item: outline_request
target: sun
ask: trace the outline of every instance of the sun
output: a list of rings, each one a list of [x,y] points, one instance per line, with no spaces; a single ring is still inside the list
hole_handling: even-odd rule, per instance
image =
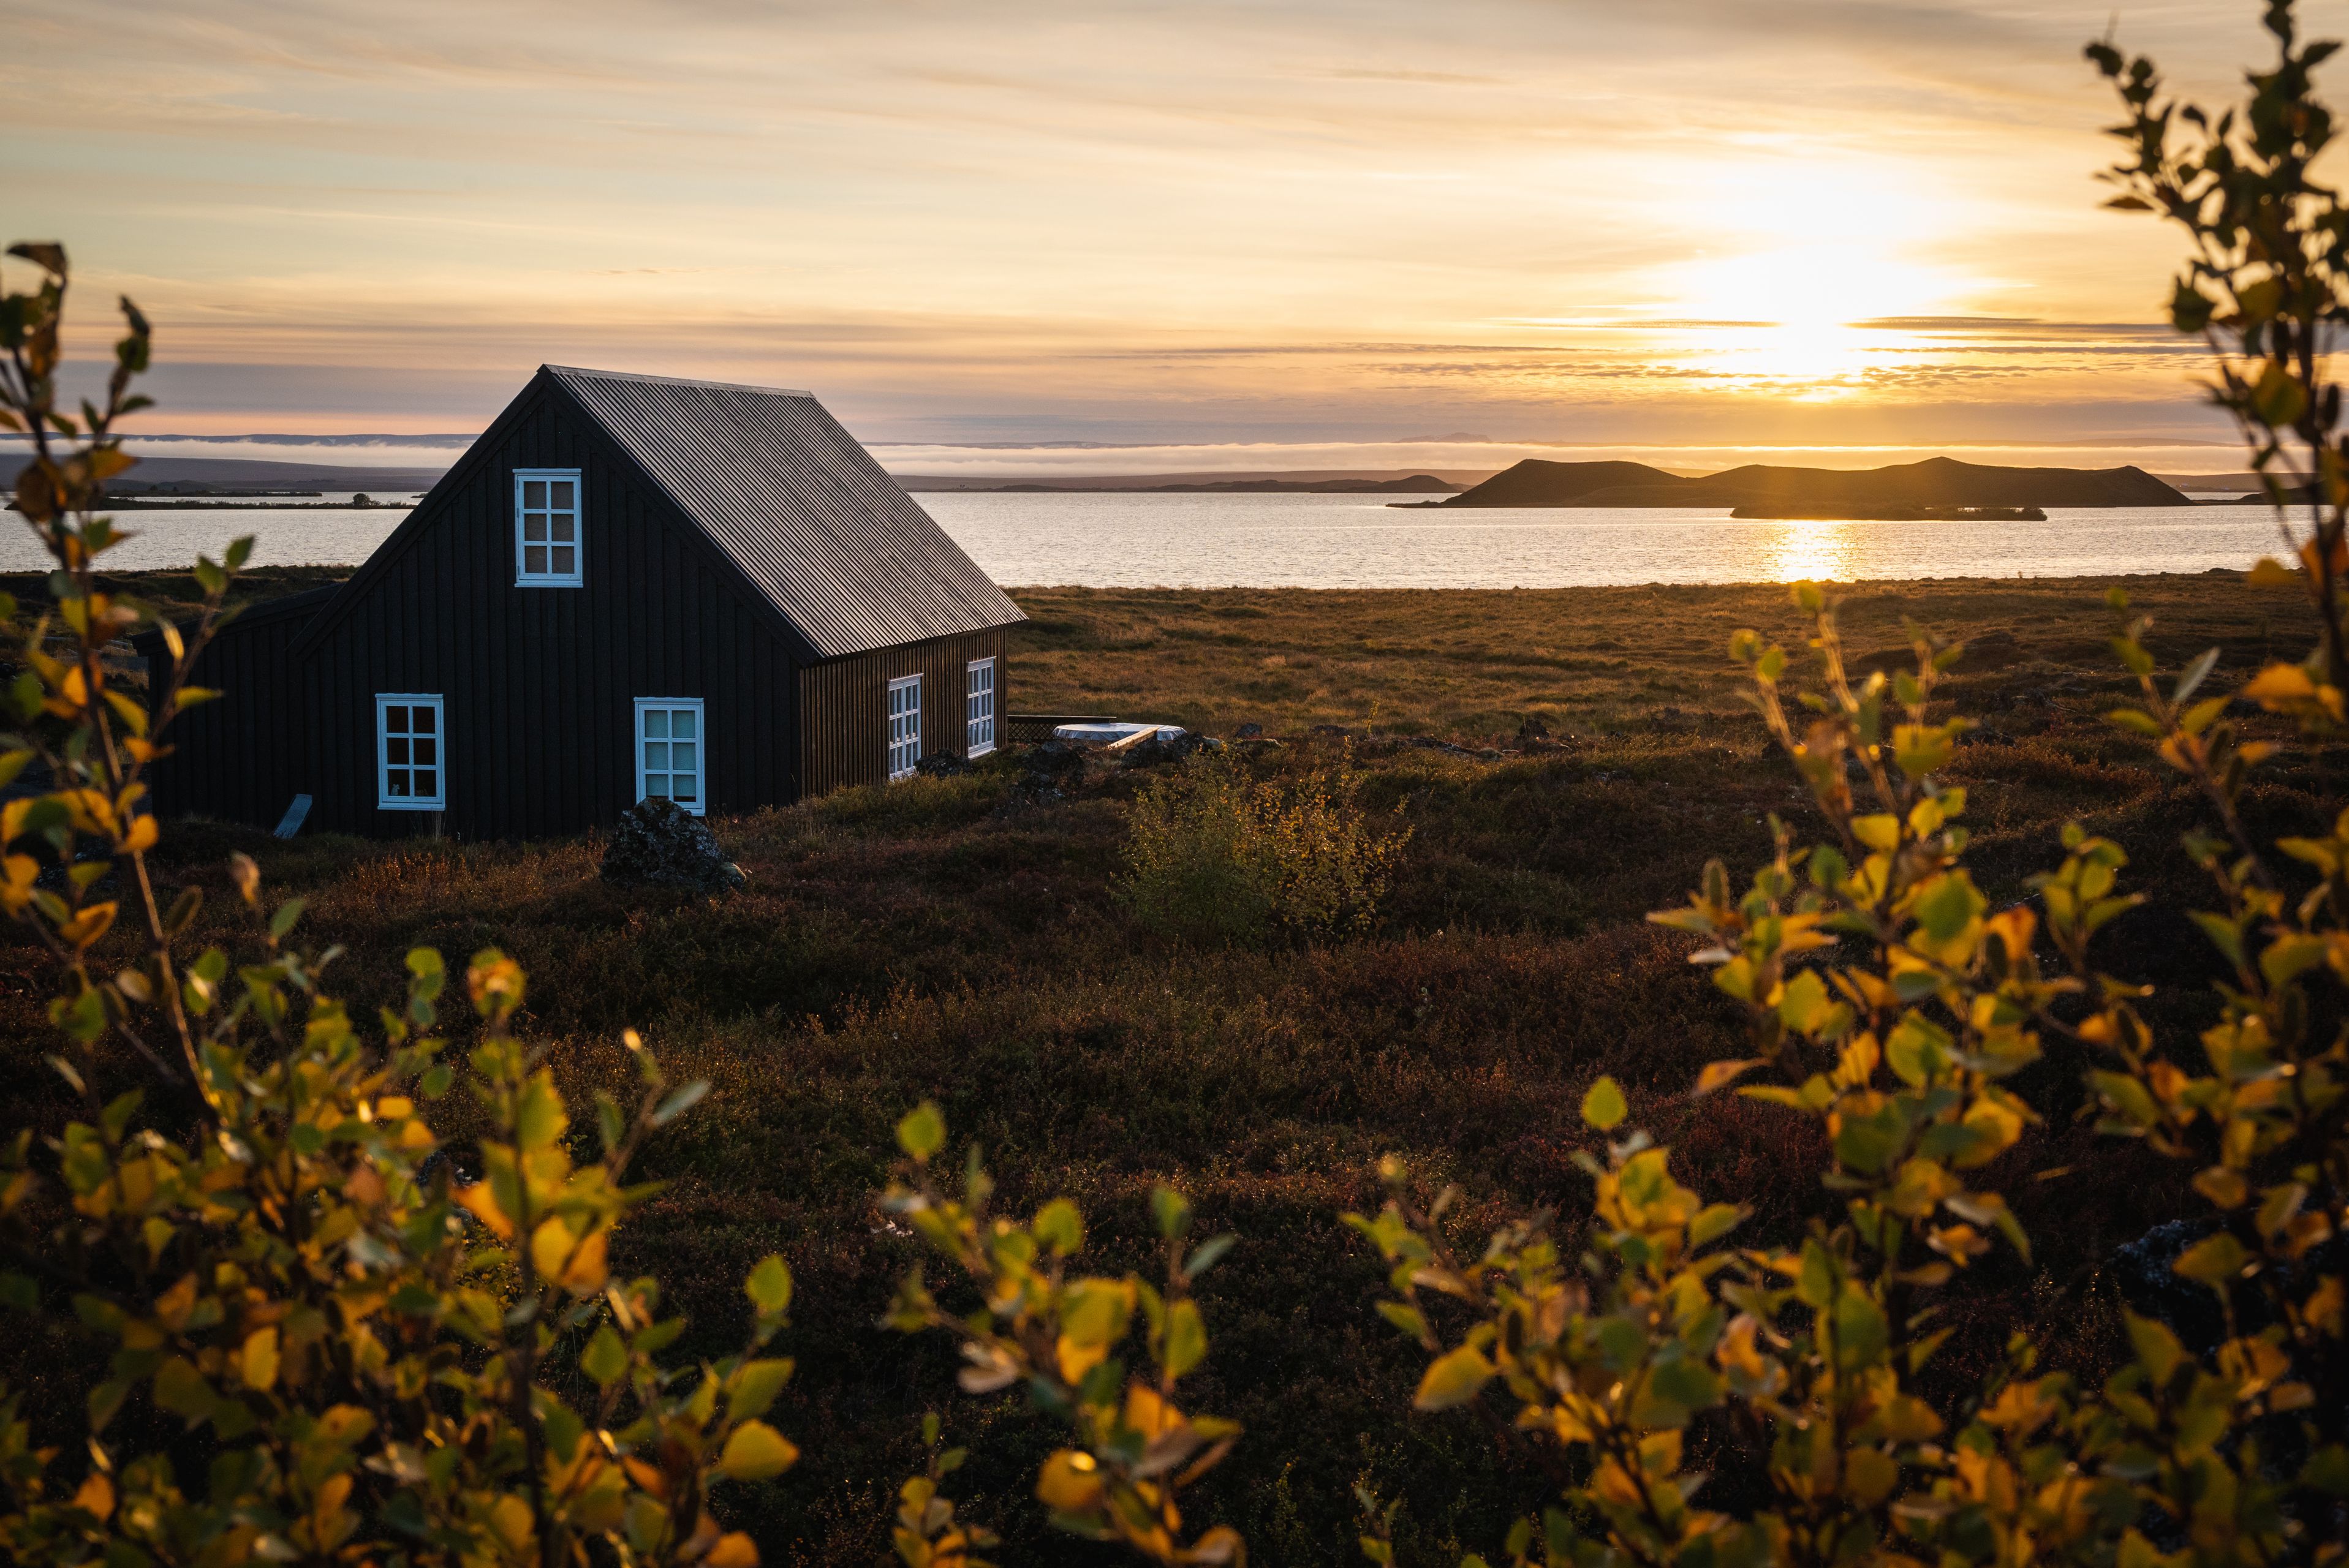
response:
[[[1665,270],[1666,312],[1692,323],[1744,325],[1693,326],[1715,370],[1746,380],[1806,387],[1816,397],[1858,391],[1872,340],[1852,323],[1943,313],[1966,292],[1969,281],[1922,257],[1961,217],[1952,206],[1912,187],[1913,176],[1871,166],[1819,160],[1751,167],[1722,176],[1694,201],[1709,243],[1702,253]]]

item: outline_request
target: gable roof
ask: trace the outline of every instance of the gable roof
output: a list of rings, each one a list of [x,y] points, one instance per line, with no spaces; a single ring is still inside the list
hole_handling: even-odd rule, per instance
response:
[[[732,566],[817,658],[831,658],[1016,624],[1026,616],[809,392],[543,365],[522,394],[343,588],[343,598],[302,634],[306,645],[347,612],[464,471],[502,438],[504,428],[541,387],[551,389],[599,428],[697,533]]]
[[[1005,625],[1025,619],[1021,612],[813,397],[806,392],[550,366],[543,369],[777,606],[819,656],[831,657]]]
[[[217,628],[221,635],[285,619],[305,620],[328,604],[342,590],[346,583],[331,583],[320,586],[261,601],[236,601],[234,617]],[[160,630],[153,625],[128,639],[138,652],[151,658],[167,651]],[[200,621],[196,616],[176,623],[184,636],[191,633]]]

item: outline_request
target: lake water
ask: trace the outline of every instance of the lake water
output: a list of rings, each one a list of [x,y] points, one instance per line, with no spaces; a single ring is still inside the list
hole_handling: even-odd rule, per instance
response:
[[[1683,583],[2015,576],[2052,577],[2242,569],[2279,549],[2274,519],[2265,508],[2052,509],[2045,523],[1734,521],[1723,510],[1400,510],[1366,496],[925,492],[916,497],[991,577],[1005,584],[1186,587],[1512,588]],[[363,560],[405,515],[400,511],[243,508],[122,512],[119,522],[140,536],[107,557],[118,570],[183,566],[243,533],[256,534],[255,564],[352,564]],[[0,533],[0,571],[26,571],[45,565],[33,535],[19,523]]]

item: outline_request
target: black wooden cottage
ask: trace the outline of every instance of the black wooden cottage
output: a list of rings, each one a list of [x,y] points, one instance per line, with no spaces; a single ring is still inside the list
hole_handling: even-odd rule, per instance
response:
[[[613,820],[634,801],[665,794],[697,812],[740,810],[910,773],[920,756],[991,750],[1004,701],[1001,636],[1020,611],[809,393],[545,366],[347,583],[252,607],[203,654],[194,678],[226,694],[181,718],[154,782],[159,810],[269,825],[308,794],[308,828],[382,835],[443,831],[464,838],[552,836]]]

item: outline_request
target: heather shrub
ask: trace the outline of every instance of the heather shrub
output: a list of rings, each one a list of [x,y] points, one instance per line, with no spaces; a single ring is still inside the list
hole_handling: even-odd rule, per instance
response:
[[[1131,807],[1122,896],[1141,924],[1169,937],[1213,945],[1250,944],[1278,933],[1311,938],[1362,932],[1371,928],[1409,831],[1373,818],[1358,801],[1359,781],[1350,756],[1296,773],[1259,777],[1236,753],[1197,753],[1179,769],[1145,784]]]
[[[2135,690],[2109,718],[2175,772],[2208,821],[2185,840],[2214,905],[2190,916],[2225,975],[2187,1034],[2164,990],[2101,969],[2112,923],[2137,905],[2127,846],[2074,822],[2020,900],[1995,908],[1969,869],[1968,797],[1950,778],[1970,727],[1942,684],[1964,650],[1916,627],[1907,660],[1862,674],[1819,587],[1795,587],[1806,653],[1740,631],[1730,650],[1813,809],[1741,883],[1717,861],[1682,907],[1660,913],[1744,1024],[1741,1053],[1702,1068],[1692,1092],[1739,1137],[1816,1159],[1826,1212],[1764,1236],[1741,1195],[1695,1191],[1605,1076],[1578,1106],[1585,1205],[1463,1226],[1461,1199],[1388,1160],[1384,1207],[1344,1219],[1390,1271],[1378,1315],[1423,1358],[1409,1398],[1431,1420],[1475,1419],[1542,1475],[1543,1503],[1490,1528],[1503,1560],[1585,1568],[2073,1563],[2105,1568],[2333,1565],[2349,1547],[2349,810],[2317,831],[2269,840],[2245,826],[2246,784],[2264,764],[2349,729],[2349,454],[2325,335],[2349,315],[2349,211],[2310,172],[2332,135],[2286,3],[2266,13],[2282,55],[2238,116],[2168,104],[2150,64],[2092,46],[2127,108],[2122,205],[2166,213],[2193,242],[2172,315],[2219,351],[2211,396],[2240,423],[2292,547],[2254,576],[2313,608],[2317,646],[2227,689],[2212,653],[2158,680],[2146,619],[2114,594],[2109,645]],[[104,1363],[75,1408],[37,1409],[0,1390],[0,1552],[30,1563],[755,1564],[737,1499],[797,1462],[784,1405],[792,1273],[779,1255],[749,1270],[728,1347],[688,1361],[659,1281],[613,1274],[609,1245],[650,1194],[629,1178],[638,1151],[708,1092],[671,1083],[633,1031],[617,1041],[636,1083],[574,1119],[541,1047],[522,1038],[523,972],[492,949],[466,968],[471,1019],[442,1024],[443,961],[413,952],[404,995],[363,1026],[322,987],[336,954],[300,946],[301,902],[267,905],[251,861],[231,861],[248,929],[228,948],[180,952],[199,895],[161,903],[146,862],[160,836],[142,783],[176,712],[210,696],[187,683],[246,551],[199,565],[204,607],[182,627],[100,589],[94,567],[120,537],[96,511],[149,337],[132,308],[103,406],[57,411],[64,253],[30,245],[41,285],[0,303],[0,407],[34,447],[17,500],[55,560],[55,619],[5,613],[21,649],[0,783],[41,765],[51,787],[0,807],[0,906],[49,960],[57,1071],[83,1109],[53,1140],[16,1127],[0,1154],[0,1305],[84,1334]],[[971,1395],[1019,1390],[1057,1436],[1032,1491],[1062,1530],[1164,1565],[1244,1563],[1242,1538],[1185,1512],[1242,1433],[1191,1406],[1210,1346],[1194,1285],[1231,1241],[1194,1238],[1190,1203],[1160,1184],[1148,1272],[1088,1273],[1086,1217],[1064,1197],[1010,1212],[974,1148],[949,1179],[944,1116],[926,1101],[904,1118],[882,1212],[936,1263],[904,1275],[884,1326],[952,1344]],[[2033,1167],[2057,1053],[2083,1063],[2085,1117],[2188,1172],[2196,1204],[2171,1271],[2209,1332],[2124,1311],[2105,1377],[2053,1370],[2022,1331],[1985,1379],[1947,1377],[1950,1339],[1986,1273],[2033,1254],[2008,1192],[2066,1172]],[[1126,888],[1139,916],[1241,937],[1359,930],[1371,919],[1402,839],[1360,808],[1347,763],[1265,779],[1223,757],[1147,785],[1135,803]],[[928,1418],[924,1468],[895,1489],[893,1543],[909,1568],[972,1564],[991,1542],[945,1494],[966,1457]],[[160,623],[172,665],[144,703],[112,683],[111,645]],[[1365,1487],[1360,1550],[1385,1564],[1413,1534]],[[978,804],[968,787],[898,798],[950,816]]]

